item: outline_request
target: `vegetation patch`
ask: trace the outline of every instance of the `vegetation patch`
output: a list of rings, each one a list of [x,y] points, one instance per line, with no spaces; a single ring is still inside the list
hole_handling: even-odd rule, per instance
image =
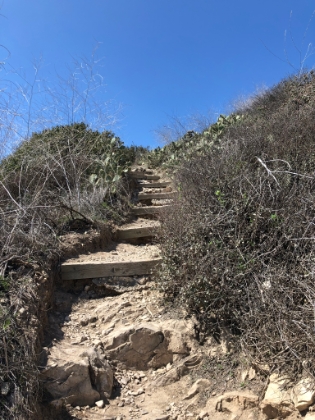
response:
[[[188,160],[197,155],[203,155],[206,150],[211,150],[214,145],[218,144],[219,138],[225,129],[230,126],[239,122],[244,116],[240,114],[232,114],[228,116],[220,115],[218,120],[200,133],[193,131],[189,131],[182,137],[177,140],[171,142],[162,148],[158,147],[147,153],[144,156],[150,167],[155,168],[161,168],[170,169],[175,172],[183,160]]]
[[[237,123],[227,126],[218,136],[212,146],[183,160],[175,175],[175,182],[180,193],[176,204],[165,216],[160,235],[163,264],[157,279],[168,300],[178,300],[198,316],[205,332],[212,333],[219,341],[223,331],[230,331],[234,347],[243,350],[255,366],[269,366],[269,370],[283,369],[295,376],[303,370],[314,376],[315,336],[314,238],[315,146],[315,74],[311,72],[288,78],[263,94],[253,98],[251,106],[235,111],[243,116]]]

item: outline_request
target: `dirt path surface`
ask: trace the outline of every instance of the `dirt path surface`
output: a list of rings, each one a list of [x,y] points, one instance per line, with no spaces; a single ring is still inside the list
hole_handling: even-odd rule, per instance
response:
[[[182,377],[175,378],[174,369],[176,365],[185,366],[184,362],[199,365],[202,359],[202,355],[194,336],[193,322],[179,319],[181,314],[177,313],[177,318],[171,317],[160,303],[161,296],[150,283],[139,290],[125,293],[120,296],[89,300],[83,297],[78,299],[72,306],[71,313],[65,316],[59,325],[62,340],[56,340],[50,351],[49,359],[51,366],[59,364],[63,358],[69,359],[69,354],[82,354],[92,348],[102,354],[107,354],[115,377],[111,398],[107,399],[104,407],[85,405],[72,408],[68,407],[72,415],[76,418],[96,419],[101,418],[140,418],[147,419],[162,418],[173,413],[185,413],[187,404],[178,403],[186,394],[192,383],[187,375],[189,367]],[[128,344],[130,335],[136,336],[138,332],[139,338],[133,342],[138,346],[137,353],[130,351],[121,358],[122,344]],[[59,302],[69,302],[69,294],[59,295]],[[169,342],[164,347],[160,337]],[[156,334],[159,338],[157,342],[153,339]],[[154,359],[156,354],[163,355],[159,358]]]
[[[119,229],[126,230],[132,228],[146,227],[154,229],[158,228],[160,225],[159,221],[155,220],[150,220],[142,218],[138,218],[138,219],[132,222],[132,223],[125,224]]]
[[[135,260],[137,261],[152,258],[152,259],[160,257],[160,251],[157,245],[150,244],[146,244],[134,245],[127,243],[112,243],[106,251],[95,252],[88,254],[82,254],[76,258],[68,259],[66,263],[73,263],[77,262],[81,263],[85,262],[102,261],[112,262],[123,261],[131,261]]]
[[[46,403],[61,413],[65,406],[67,416],[61,415],[53,418],[120,420],[133,419],[153,420],[220,419],[233,420],[287,418],[294,419],[301,418],[301,412],[313,404],[315,395],[286,400],[280,377],[267,380],[255,367],[240,363],[235,355],[228,336],[221,336],[220,344],[210,338],[201,345],[197,321],[192,317],[188,317],[183,308],[165,305],[162,294],[158,291],[149,273],[122,277],[102,277],[81,279],[73,290],[57,290],[55,294],[55,308],[50,314],[50,324],[42,354],[41,378],[48,396]],[[148,233],[147,227],[155,228],[159,225],[158,221],[142,218],[120,228],[124,230],[132,229],[136,236],[125,241],[108,244],[104,250],[83,254],[67,260],[65,264],[118,263],[157,259],[160,255],[159,246],[151,242],[153,237],[139,237]],[[149,187],[150,182],[160,181],[141,180],[141,173],[152,176],[152,171],[137,171],[136,178]],[[309,411],[305,418],[311,420],[313,413]],[[142,205],[152,205],[153,200]]]

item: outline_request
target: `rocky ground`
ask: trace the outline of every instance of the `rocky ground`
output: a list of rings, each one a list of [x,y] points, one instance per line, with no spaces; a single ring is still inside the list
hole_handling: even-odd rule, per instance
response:
[[[55,291],[55,306],[49,315],[49,328],[47,332],[41,357],[41,380],[46,392],[46,403],[56,408],[66,407],[69,417],[75,419],[105,419],[182,420],[186,419],[231,420],[288,418],[292,420],[304,417],[308,420],[315,418],[315,385],[307,376],[296,385],[264,368],[248,364],[245,357],[231,344],[228,332],[221,334],[220,343],[209,337],[201,343],[197,321],[185,313],[184,309],[165,304],[163,297],[148,276],[131,276],[129,277],[95,278],[86,283],[82,280],[73,290],[59,289]],[[134,245],[123,243],[108,243],[102,252],[87,253],[76,258],[81,264],[87,261],[124,261],[134,257],[138,260],[157,257],[159,253],[157,246],[149,243]],[[138,227],[147,227],[149,222],[136,222]]]
[[[165,306],[161,302],[162,296],[146,278],[138,278],[132,290],[111,297],[93,298],[94,292],[87,287],[79,294],[56,292],[56,310],[50,316],[50,328],[47,344],[43,351],[44,367],[41,374],[46,388],[54,399],[49,403],[56,405],[65,404],[73,419],[148,419],[152,420],[173,419],[261,419],[284,418],[297,419],[306,414],[305,419],[315,418],[315,414],[311,411],[315,392],[307,389],[307,385],[300,384],[300,389],[292,388],[282,389],[286,381],[276,375],[262,376],[256,368],[239,364],[239,355],[227,350],[227,342],[217,343],[210,339],[203,345],[198,344],[195,332],[196,320],[187,317],[184,311]],[[124,281],[130,286],[130,279],[119,279],[120,286]]]

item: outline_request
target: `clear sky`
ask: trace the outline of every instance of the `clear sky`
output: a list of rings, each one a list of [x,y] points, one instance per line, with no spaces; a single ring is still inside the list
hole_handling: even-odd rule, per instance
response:
[[[291,65],[300,68],[300,54],[305,55],[309,43],[315,43],[315,18],[310,22],[315,6],[315,0],[216,0],[2,0],[0,23],[0,43],[9,50],[10,56],[6,61],[8,67],[24,71],[28,78],[32,73],[32,61],[43,57],[42,74],[49,73],[49,83],[56,83],[56,73],[63,76],[73,57],[89,56],[98,42],[97,57],[102,58],[100,71],[106,84],[106,92],[98,99],[102,101],[113,100],[122,106],[119,123],[113,130],[128,144],[157,146],[157,139],[154,131],[168,123],[171,116],[182,118],[189,115],[227,112],[230,103],[242,95],[246,96],[263,86],[271,86],[294,71]],[[308,68],[314,67],[315,59],[313,54],[305,63]],[[6,56],[2,50],[2,60]]]

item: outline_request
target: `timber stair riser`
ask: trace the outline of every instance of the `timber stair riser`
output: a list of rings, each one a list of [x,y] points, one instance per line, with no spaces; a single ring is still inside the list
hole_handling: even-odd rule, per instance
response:
[[[162,182],[154,183],[156,182],[146,183],[139,182],[139,186],[143,188],[164,188],[171,185],[171,182],[169,181],[164,181],[166,182]]]
[[[164,206],[136,207],[131,210],[132,214],[139,216],[140,215],[157,215],[171,207],[170,205],[166,205]]]
[[[134,239],[144,237],[150,237],[155,236],[156,230],[156,228],[152,227],[140,227],[140,228],[120,229],[117,232],[117,239],[119,240]]]
[[[136,261],[101,262],[103,261],[96,262],[68,263],[61,264],[61,274],[62,280],[75,280],[95,278],[108,277],[116,276],[116,277],[148,275],[153,271],[162,260],[158,258],[156,259]]]
[[[157,199],[173,199],[175,195],[175,193],[139,193],[138,195],[138,199],[140,200]]]
[[[92,260],[87,258],[80,261],[76,260],[71,260],[64,262],[61,266],[61,274],[62,280],[75,280],[99,278],[114,277],[121,277],[149,275],[156,270],[162,260],[157,254],[152,257],[149,252],[141,257],[137,256],[137,252],[133,253],[125,260],[124,251],[118,260],[106,261],[107,255],[105,251],[104,257]],[[115,237],[120,241],[128,242],[128,240],[155,236],[159,226],[159,222],[149,223],[144,223],[141,227],[141,222],[137,224],[128,226],[117,229]],[[135,171],[128,174],[129,176],[138,180],[138,184],[140,188],[163,188],[168,186],[172,183],[168,181],[160,181],[160,176],[155,174],[151,171]],[[131,213],[135,216],[142,216],[149,215],[158,217],[162,212],[170,208],[170,205],[153,206],[135,207],[131,209]],[[154,193],[138,192],[138,201],[144,200],[165,199],[172,199],[176,193],[172,192],[158,192]],[[141,182],[142,179],[151,182]]]
[[[147,175],[143,173],[139,172],[140,173],[129,173],[128,175],[133,178],[145,180],[159,180],[160,178],[160,176],[156,175]]]

